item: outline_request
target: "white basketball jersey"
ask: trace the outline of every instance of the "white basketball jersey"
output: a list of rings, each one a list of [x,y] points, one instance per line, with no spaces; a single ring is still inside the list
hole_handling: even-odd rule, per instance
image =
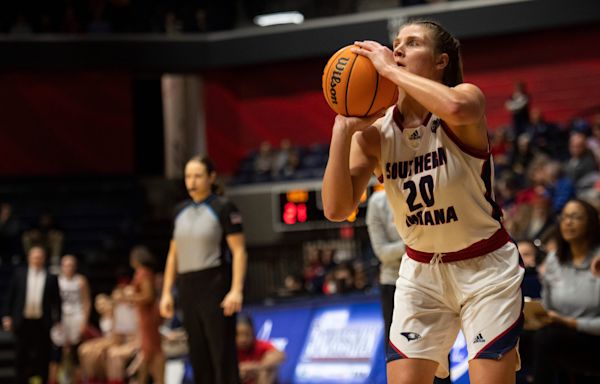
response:
[[[59,275],[58,279],[62,305],[62,311],[63,315],[69,315],[78,314],[83,312],[83,299],[81,291],[81,284],[79,275],[76,275],[69,279],[62,275]]]
[[[500,227],[501,212],[493,199],[493,162],[490,152],[471,149],[462,144],[441,119],[431,114],[422,125],[416,128],[403,128],[401,115],[396,106],[387,111],[380,129],[381,139],[381,169],[386,193],[394,214],[396,227],[408,247],[420,252],[443,253],[460,251],[481,240],[490,238]]]

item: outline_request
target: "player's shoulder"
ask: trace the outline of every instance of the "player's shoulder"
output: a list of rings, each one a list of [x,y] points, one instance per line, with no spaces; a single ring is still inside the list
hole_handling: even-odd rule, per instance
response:
[[[173,217],[174,219],[178,217],[180,213],[182,213],[186,208],[190,207],[193,203],[194,202],[190,199],[186,199],[186,200],[180,202],[176,204],[173,210]]]

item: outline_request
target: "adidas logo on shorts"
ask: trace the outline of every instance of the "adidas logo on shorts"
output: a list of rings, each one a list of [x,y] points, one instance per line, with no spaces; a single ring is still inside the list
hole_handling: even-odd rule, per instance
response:
[[[473,345],[475,343],[485,343],[485,339],[483,337],[481,333],[479,333],[475,338],[473,341]]]

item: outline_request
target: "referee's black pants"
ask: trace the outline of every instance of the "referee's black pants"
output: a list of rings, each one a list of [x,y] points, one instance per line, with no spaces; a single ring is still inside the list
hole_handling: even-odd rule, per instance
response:
[[[236,330],[236,316],[225,317],[220,304],[230,288],[231,280],[231,273],[227,267],[217,267],[204,270],[185,273],[177,276],[178,290],[183,316],[183,324],[188,336],[189,355],[194,375],[194,381],[198,384],[239,384],[239,375],[235,340]]]

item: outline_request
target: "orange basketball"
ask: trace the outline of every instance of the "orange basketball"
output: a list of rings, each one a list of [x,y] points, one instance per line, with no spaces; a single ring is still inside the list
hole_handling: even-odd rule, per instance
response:
[[[377,72],[369,59],[351,52],[352,45],[339,49],[329,60],[324,69],[322,80],[323,93],[328,104],[336,113],[346,116],[362,117],[371,115],[394,104],[397,100],[398,96],[397,86]]]

